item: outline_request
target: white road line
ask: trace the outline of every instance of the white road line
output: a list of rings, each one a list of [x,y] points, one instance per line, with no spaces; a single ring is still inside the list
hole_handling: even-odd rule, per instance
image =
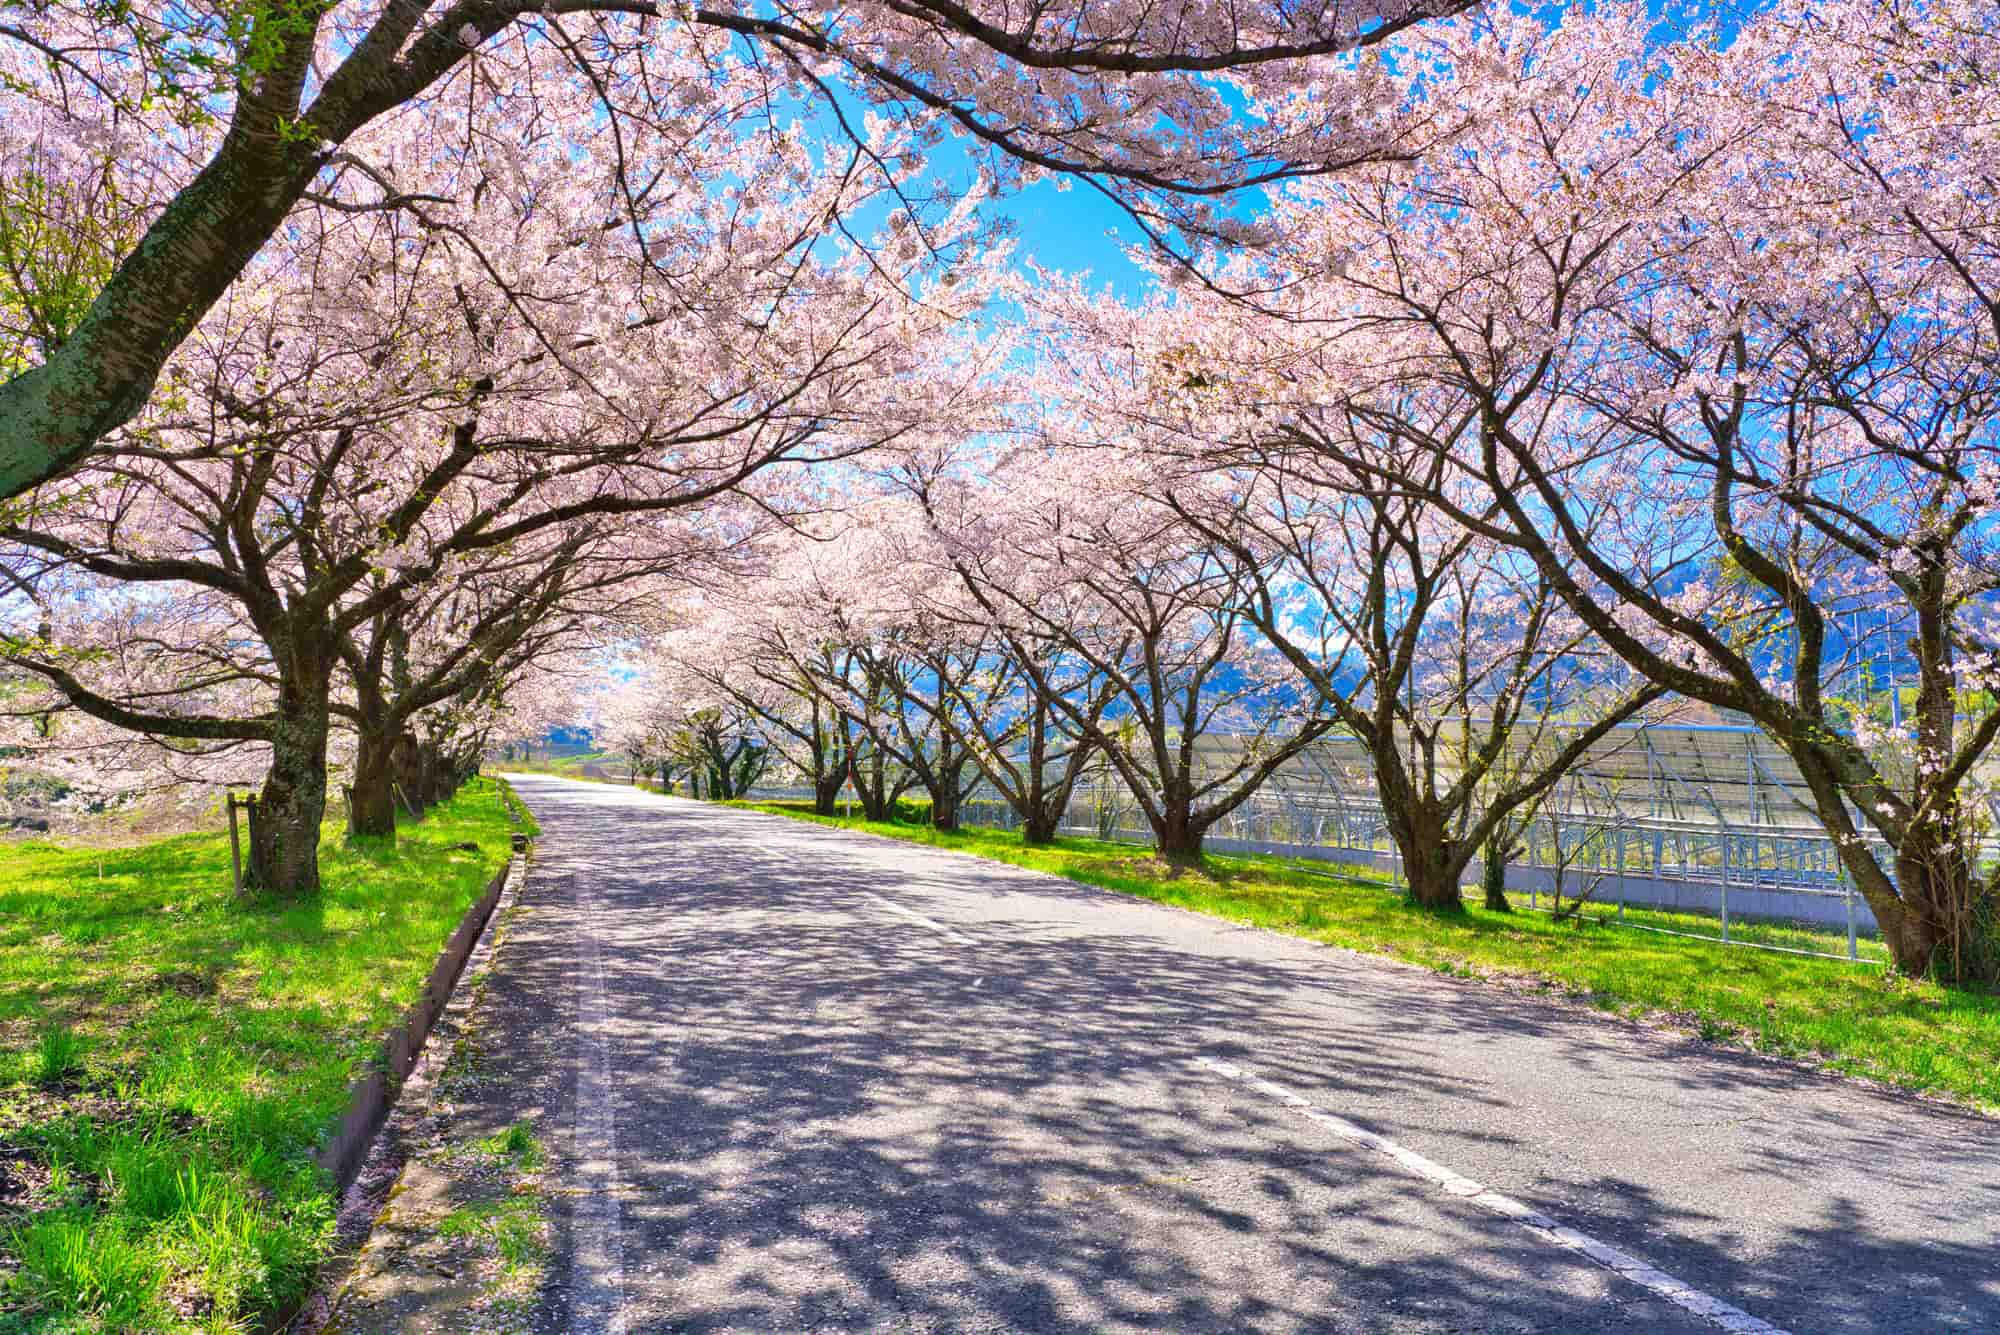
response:
[[[895,904],[884,897],[868,892],[863,892],[864,896],[891,912],[938,932],[948,940],[959,945],[971,946],[979,944],[972,939],[956,932],[940,923]]]
[[[622,1209],[617,1180],[617,1139],[608,1038],[608,1009],[598,930],[604,919],[587,876],[578,895],[578,937],[580,945],[574,1127],[574,1152],[579,1192],[573,1199],[571,1268],[571,1331],[624,1335]]]
[[[1673,1277],[1624,1252],[1539,1213],[1521,1201],[1496,1192],[1386,1138],[1322,1110],[1294,1092],[1225,1061],[1200,1056],[1196,1062],[1230,1080],[1249,1087],[1349,1141],[1393,1159],[1411,1173],[1429,1181],[1446,1191],[1508,1218],[1541,1237],[1573,1251],[1735,1335],[1788,1335],[1785,1331]]]

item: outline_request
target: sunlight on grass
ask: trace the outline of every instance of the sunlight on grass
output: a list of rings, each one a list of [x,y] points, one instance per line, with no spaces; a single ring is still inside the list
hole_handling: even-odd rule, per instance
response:
[[[448,934],[507,856],[511,832],[498,784],[482,778],[392,839],[350,840],[331,822],[322,835],[323,894],[313,903],[231,902],[228,836],[198,833],[119,850],[69,849],[44,841],[0,846],[0,1153],[24,1156],[36,1169],[29,1199],[0,1201],[0,1275],[19,1265],[0,1291],[0,1332],[70,1315],[92,1322],[74,1329],[235,1330],[299,1296],[332,1238],[334,1200],[311,1155],[385,1031],[417,995]]]
[[[1665,1014],[1706,1037],[1784,1056],[1811,1058],[1840,1070],[2000,1111],[2000,995],[1904,980],[1878,967],[1737,948],[1633,930],[1598,921],[1554,921],[1543,914],[1494,912],[1472,905],[1464,914],[1440,915],[1418,909],[1393,892],[1373,869],[1332,865],[1303,869],[1274,856],[1213,856],[1197,871],[1170,868],[1136,845],[1065,837],[1049,848],[1028,848],[1012,833],[985,828],[943,834],[926,825],[883,824],[814,815],[805,803],[732,803],[750,809],[966,852],[1104,888],[1369,953],[1383,954],[1454,975],[1523,978],[1579,995],[1598,1008],[1629,1015]],[[1738,929],[1801,948],[1845,951],[1844,938],[1797,928],[1745,923]],[[1632,912],[1631,919],[1688,930],[1714,931],[1714,922],[1689,915]]]

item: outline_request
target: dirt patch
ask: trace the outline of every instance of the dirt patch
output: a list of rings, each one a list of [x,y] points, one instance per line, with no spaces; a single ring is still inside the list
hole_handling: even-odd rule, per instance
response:
[[[27,1147],[0,1143],[0,1219],[10,1214],[33,1212],[54,1203],[51,1188],[53,1174]]]
[[[166,971],[155,974],[148,985],[150,991],[163,994],[170,992],[191,999],[214,997],[220,990],[222,970],[220,966],[211,965],[198,968]]]
[[[106,1091],[101,1087],[73,1077],[53,1086],[31,1086],[12,1091],[0,1106],[0,1144],[16,1138],[12,1133],[66,1119],[87,1119],[105,1126],[115,1126],[136,1120],[141,1114],[137,1106]],[[194,1120],[189,1116],[186,1121],[191,1128]]]

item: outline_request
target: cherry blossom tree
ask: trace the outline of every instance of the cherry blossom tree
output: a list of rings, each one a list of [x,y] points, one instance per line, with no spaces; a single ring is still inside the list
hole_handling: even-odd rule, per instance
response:
[[[1328,381],[1311,345],[1278,311],[1197,287],[1131,307],[1095,300],[1076,283],[1046,282],[1032,296],[1062,381],[1092,401],[1079,449],[1142,441],[1156,502],[1245,576],[1237,609],[1368,756],[1367,773],[1354,776],[1376,791],[1414,901],[1431,908],[1457,908],[1462,878],[1475,855],[1511,842],[1511,828],[1584,755],[1667,693],[1608,656],[1528,558],[1456,521],[1430,497],[1448,488],[1455,506],[1490,518],[1497,505],[1436,443],[1460,445],[1478,428],[1478,403],[1458,390],[1418,378],[1388,381],[1366,396],[1347,381]]]
[[[1052,843],[1095,753],[1087,732],[1101,722],[1117,691],[1105,674],[1046,639],[1024,639],[994,620],[964,577],[962,542],[981,527],[994,496],[986,475],[998,460],[982,438],[1007,431],[997,404],[983,431],[966,430],[905,452],[875,475],[882,494],[872,505],[871,530],[861,563],[874,571],[872,621],[910,646],[917,670],[900,674],[893,683],[905,705],[919,713],[1011,808],[1027,845]]]
[[[1165,859],[1199,860],[1206,831],[1252,796],[1266,779],[1334,725],[1288,678],[1284,661],[1242,614],[1243,596],[1253,578],[1232,556],[1190,536],[1170,509],[1148,496],[1144,453],[1110,446],[1100,449],[1024,447],[998,468],[981,522],[956,536],[952,565],[980,614],[1008,639],[1013,660],[1134,796]],[[1101,678],[1110,702],[1100,704],[1097,690],[1071,690],[1049,674],[1073,664]]]
[[[1603,740],[1666,693],[1657,683],[1629,683],[1535,569],[1511,551],[1440,522],[1423,501],[1379,484],[1397,461],[1382,451],[1375,429],[1353,418],[1299,425],[1289,439],[1252,449],[1258,470],[1223,512],[1179,511],[1197,532],[1232,549],[1252,577],[1243,612],[1362,747],[1412,899],[1428,908],[1457,908],[1467,869],[1480,851],[1507,841],[1516,814],[1533,805]],[[1339,461],[1359,458],[1370,466],[1363,477]],[[1255,559],[1259,550],[1280,554],[1277,564]],[[1308,436],[1323,448],[1308,452],[1297,445]],[[1434,461],[1406,458],[1401,463],[1434,468]]]
[[[775,125],[811,107],[850,128],[860,162],[871,169],[893,161],[849,115],[855,103],[926,138],[963,133],[1006,174],[1068,172],[1126,199],[1152,229],[1227,225],[1199,196],[1401,151],[1409,105],[1379,65],[1353,56],[1464,0],[1344,0],[1303,10],[1283,4],[1116,9],[1073,3],[1020,15],[1002,6],[871,0],[855,12],[791,5],[668,10],[648,0],[406,0],[387,4],[329,3],[303,11],[260,4],[209,10],[65,0],[0,7],[0,175],[17,181],[22,161],[64,141],[122,145],[116,154],[81,154],[84,170],[120,162],[118,193],[144,225],[85,309],[39,346],[39,359],[0,384],[0,492],[11,496],[74,465],[143,407],[174,350],[305,202],[362,166],[355,146],[416,107],[464,107],[468,134],[493,133],[495,112],[597,135],[627,196],[684,188],[686,179],[624,149],[631,134],[720,103],[763,102]],[[394,187],[408,199],[439,191],[416,178]],[[569,195],[580,217],[602,209],[581,188]]]
[[[692,795],[719,801],[737,800],[747,795],[762,776],[772,753],[764,742],[753,715],[725,706],[711,706],[686,713],[675,741],[688,771]]]
[[[983,645],[925,616],[912,598],[908,564],[895,530],[908,516],[888,498],[870,497],[848,503],[836,517],[796,534],[778,566],[813,590],[810,621],[795,621],[789,630],[811,634],[819,650],[798,660],[817,692],[841,713],[860,746],[848,769],[871,819],[889,818],[900,792],[920,785],[930,799],[930,819],[939,829],[956,829],[960,802],[981,777],[961,730],[950,726],[961,708],[940,685],[977,672]]]
[[[844,767],[822,780],[815,771],[816,797],[823,781],[832,784],[818,804],[826,805],[848,784],[869,821],[892,821],[901,796],[922,782],[935,793],[944,776],[934,761],[935,730],[917,718],[899,686],[908,670],[901,648],[881,632],[877,609],[880,589],[872,563],[855,557],[874,548],[867,533],[845,517],[832,532],[800,531],[774,568],[794,591],[782,604],[788,611],[782,628],[767,622],[766,652],[775,653],[837,717]],[[946,808],[955,809],[957,780],[964,763],[961,754],[949,768],[953,791]]]
[[[8,657],[99,718],[158,735],[265,742],[273,759],[253,828],[251,868],[258,884],[290,894],[314,889],[333,685],[344,641],[459,564],[495,552],[554,571],[578,524],[698,511],[693,542],[736,542],[741,524],[783,508],[802,468],[897,437],[950,376],[914,374],[981,297],[976,265],[939,274],[959,249],[839,245],[853,183],[812,174],[812,151],[795,136],[747,139],[725,117],[605,159],[603,196],[642,153],[706,172],[714,188],[691,196],[624,197],[624,227],[578,229],[554,182],[586,177],[572,132],[528,128],[507,142],[461,141],[447,116],[423,143],[459,161],[459,196],[409,199],[381,166],[353,175],[354,200],[330,199],[201,330],[124,450],[35,495],[33,509],[3,531],[27,603],[75,570],[100,583],[98,598],[143,598],[146,584],[196,590],[231,618],[270,700],[245,718],[168,711],[97,689],[83,647],[15,634]],[[742,183],[772,176],[797,182],[781,206],[742,194]],[[664,519],[649,530],[643,560],[668,560],[678,539]]]
[[[454,562],[449,574],[419,586],[341,637],[337,647],[347,690],[333,701],[336,719],[351,722],[356,748],[347,792],[351,833],[388,836],[395,832],[398,801],[413,816],[463,782],[463,755],[454,763],[418,736],[417,722],[457,703],[504,698],[517,675],[560,657],[577,658],[616,637],[657,596],[647,563],[606,550],[620,545],[598,525],[576,525],[541,550],[477,553],[477,560]],[[484,728],[453,727],[453,737],[484,736]],[[685,557],[675,549],[665,555],[669,564]]]
[[[78,805],[100,808],[177,793],[190,803],[206,803],[223,787],[253,784],[269,766],[266,751],[254,743],[232,737],[177,737],[164,742],[78,710],[37,675],[0,666],[0,741],[13,765],[58,781]],[[225,641],[232,625],[212,618],[213,608],[198,599],[157,599],[114,607],[98,604],[92,585],[76,585],[77,597],[51,598],[31,633],[41,641],[100,645],[97,672],[117,681],[119,694],[190,713],[230,713],[253,708],[262,684],[245,678],[239,665],[216,654],[179,654],[162,651],[169,645],[206,646]],[[102,621],[113,614],[125,623],[113,628]]]
[[[842,788],[853,781],[871,818],[886,818],[900,777],[876,745],[854,685],[859,671],[845,633],[843,606],[869,587],[874,573],[857,572],[846,562],[851,549],[832,539],[846,523],[824,516],[765,534],[747,565],[726,578],[697,584],[669,603],[662,619],[668,624],[651,645],[663,692],[720,703],[755,719],[775,759],[812,788],[818,813],[833,813]]]
[[[768,587],[760,581],[743,590],[743,596],[709,602],[700,619],[690,619],[662,638],[655,650],[670,664],[670,671],[756,721],[761,737],[774,758],[813,789],[816,812],[831,815],[851,769],[851,758],[864,744],[852,719],[840,709],[825,687],[816,663],[826,649],[802,636],[803,624],[784,615],[784,605],[755,597]]]
[[[1964,4],[1896,4],[1777,4],[1728,36],[1700,31],[1663,45],[1643,8],[1608,6],[1553,27],[1502,15],[1440,31],[1458,45],[1431,94],[1479,108],[1478,126],[1414,170],[1383,170],[1289,187],[1270,220],[1271,250],[1236,261],[1288,327],[1289,364],[1272,367],[1264,409],[1278,419],[1300,401],[1365,406],[1395,383],[1437,384],[1473,405],[1464,428],[1394,422],[1398,438],[1449,463],[1437,486],[1389,478],[1483,539],[1519,551],[1586,629],[1647,679],[1682,696],[1750,717],[1791,754],[1848,871],[1872,907],[1900,969],[1958,978],[1995,972],[1994,892],[1973,797],[2000,720],[1971,693],[1989,671],[1996,338],[1994,131],[1978,111],[2000,39]],[[1892,650],[1919,681],[1907,767],[1895,766],[1839,686],[1854,667],[1842,623],[1861,611],[1908,637]]]
[[[593,742],[602,749],[625,756],[634,780],[658,773],[658,781],[663,787],[671,781],[669,749],[675,722],[659,689],[647,671],[623,658],[610,660],[615,679],[598,684],[580,704],[578,719],[589,729]]]

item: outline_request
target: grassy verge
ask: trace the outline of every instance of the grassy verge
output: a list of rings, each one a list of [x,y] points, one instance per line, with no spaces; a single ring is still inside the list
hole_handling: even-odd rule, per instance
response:
[[[1013,833],[974,829],[946,835],[923,825],[883,824],[814,815],[805,803],[752,803],[732,805],[967,852],[1101,887],[1366,952],[1380,953],[1460,976],[1502,979],[1579,994],[1596,1007],[1636,1017],[1664,1015],[1710,1039],[1802,1059],[1998,1112],[2000,1104],[2000,995],[1904,980],[1882,969],[1836,961],[1769,953],[1632,930],[1594,920],[1557,922],[1528,912],[1503,914],[1472,906],[1462,917],[1431,914],[1407,904],[1373,870],[1299,867],[1277,857],[1213,856],[1199,872],[1171,868],[1134,845],[1064,837],[1051,848],[1026,848]],[[1742,924],[1741,930],[1801,949],[1845,950],[1844,938],[1774,925]],[[1712,921],[1680,915],[1628,911],[1628,920],[1691,930],[1713,930]]]
[[[570,779],[599,782],[622,782],[630,767],[630,760],[622,755],[598,751],[593,751],[536,760],[489,760],[490,768],[505,771],[546,774]],[[586,768],[596,768],[604,774],[585,773]]]
[[[228,836],[198,833],[113,851],[28,843],[0,847],[0,1331],[242,1330],[300,1296],[331,1239],[335,1200],[310,1156],[384,1032],[416,994],[450,931],[507,854],[509,824],[499,784],[479,779],[393,840],[348,840],[334,823],[322,833],[323,895],[313,904],[231,903]]]

